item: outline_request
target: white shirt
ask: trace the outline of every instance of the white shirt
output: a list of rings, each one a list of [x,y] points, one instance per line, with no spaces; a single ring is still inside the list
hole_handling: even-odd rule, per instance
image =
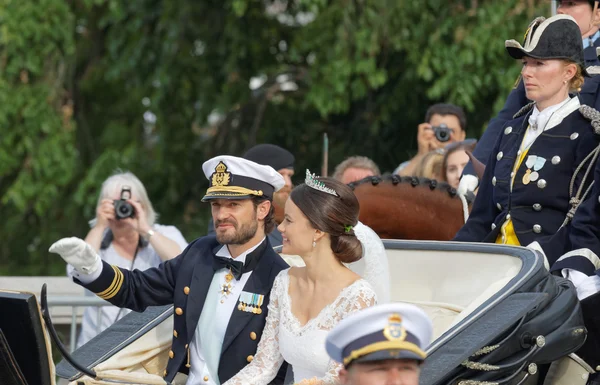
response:
[[[563,101],[563,102],[546,108],[540,112],[536,104],[528,120],[530,127],[526,132],[523,140],[521,150],[528,149],[542,132],[548,130],[557,125],[569,114],[572,112],[572,108],[565,108],[568,113],[563,115],[561,108],[574,99],[568,98]],[[577,103],[577,108],[579,107],[579,103]],[[568,104],[574,104],[573,102]]]
[[[218,376],[218,370],[223,340],[232,314],[245,285],[253,271],[244,273],[239,281],[231,279],[231,294],[225,296],[220,293],[221,287],[226,281],[227,269],[221,269],[214,273],[194,335],[190,344],[190,371],[186,385],[206,384],[213,385],[221,385]],[[257,248],[264,241],[264,237],[258,244],[240,255],[235,260],[245,263],[246,256]],[[225,244],[216,254],[220,257],[231,258],[231,254]]]

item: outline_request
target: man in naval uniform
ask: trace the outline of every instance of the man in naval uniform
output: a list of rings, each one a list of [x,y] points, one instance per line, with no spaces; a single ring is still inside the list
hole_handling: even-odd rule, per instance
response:
[[[574,17],[580,28],[583,40],[585,66],[592,77],[586,79],[578,95],[581,103],[600,110],[600,98],[598,98],[598,89],[600,85],[600,78],[598,68],[600,64],[596,51],[600,46],[600,31],[598,26],[600,22],[600,15],[599,0],[578,0],[574,2],[566,1],[558,1],[558,13],[570,15]],[[524,83],[520,77],[509,95],[504,106],[497,116],[490,120],[487,128],[478,142],[473,152],[473,156],[480,162],[486,163],[492,152],[497,139],[502,133],[502,128],[507,121],[512,120],[515,114],[530,102],[526,97]],[[463,194],[467,191],[473,191],[480,185],[472,162],[469,162],[465,168],[459,185],[458,192]],[[526,33],[524,40],[528,37]]]
[[[216,226],[216,236],[205,236],[194,241],[177,257],[149,270],[123,270],[102,261],[91,247],[78,238],[64,238],[52,245],[50,251],[60,254],[63,259],[74,267],[74,280],[116,306],[142,311],[149,306],[173,304],[175,309],[172,345],[164,378],[170,383],[178,372],[188,373],[188,384],[220,384],[232,377],[253,359],[267,317],[270,292],[276,275],[288,266],[273,250],[266,236],[273,225],[272,195],[284,185],[283,177],[271,167],[233,156],[219,156],[204,162],[202,169],[209,181],[209,188],[202,200],[211,204],[212,216]],[[282,384],[286,370],[283,366],[274,384]]]
[[[423,311],[414,305],[397,303],[390,303],[367,308],[351,315],[342,321],[331,330],[326,339],[326,350],[332,359],[343,364],[344,368],[340,372],[340,381],[342,385],[390,385],[394,384],[411,385],[418,385],[419,381],[420,367],[426,357],[425,350],[431,341],[433,329],[431,321]]]

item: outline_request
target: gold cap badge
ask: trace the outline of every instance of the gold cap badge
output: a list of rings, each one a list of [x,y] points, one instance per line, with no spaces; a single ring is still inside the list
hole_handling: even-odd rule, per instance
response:
[[[399,340],[403,341],[406,337],[406,331],[402,325],[402,318],[399,314],[395,313],[388,318],[388,325],[384,329],[383,333],[386,338],[391,341]]]
[[[215,168],[215,172],[212,175],[211,181],[213,186],[227,186],[230,182],[230,178],[231,174],[227,171],[227,167],[221,160]]]

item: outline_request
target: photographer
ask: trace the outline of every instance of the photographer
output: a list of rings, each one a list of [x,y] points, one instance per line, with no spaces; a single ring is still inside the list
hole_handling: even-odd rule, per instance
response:
[[[102,185],[96,212],[96,218],[90,222],[92,227],[84,240],[97,251],[102,259],[110,264],[131,270],[137,269],[142,270],[158,266],[161,262],[174,258],[188,245],[180,231],[173,226],[160,225],[155,223],[157,216],[149,199],[145,187],[135,175],[129,172],[113,174]],[[101,307],[100,325],[97,325],[98,317],[96,308],[88,307],[84,314],[81,333],[78,340],[78,347],[85,343],[130,311],[112,306]]]
[[[415,169],[425,155],[431,151],[441,148],[450,143],[461,141],[465,139],[466,131],[466,117],[462,108],[452,104],[434,104],[426,111],[425,122],[419,125],[417,134],[418,152],[412,159],[401,164],[394,172],[402,176],[411,176],[415,174]]]

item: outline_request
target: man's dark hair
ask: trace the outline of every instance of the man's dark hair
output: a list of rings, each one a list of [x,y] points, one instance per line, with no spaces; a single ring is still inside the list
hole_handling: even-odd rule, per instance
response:
[[[264,227],[265,235],[270,234],[273,230],[276,224],[274,217],[274,209],[273,202],[271,201],[271,205],[269,211],[267,215],[264,219]],[[251,198],[254,206],[255,212],[258,205],[263,202],[269,200],[262,197],[255,196]]]
[[[441,103],[430,106],[428,109],[425,116],[425,122],[429,123],[433,115],[437,114],[440,115],[453,115],[457,117],[462,130],[466,132],[466,125],[467,123],[466,116],[462,108],[453,104],[445,103]]]

